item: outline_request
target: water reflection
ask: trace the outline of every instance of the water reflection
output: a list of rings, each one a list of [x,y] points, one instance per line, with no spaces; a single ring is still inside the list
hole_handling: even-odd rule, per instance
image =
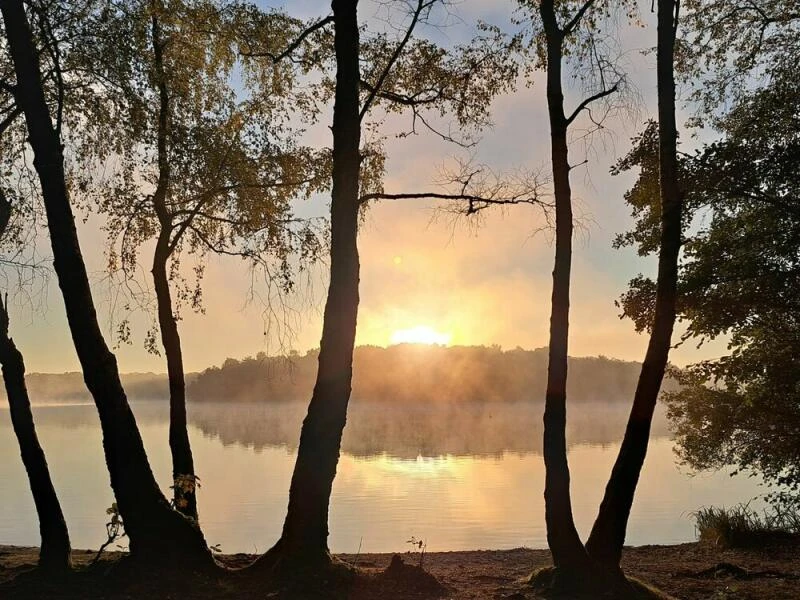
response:
[[[331,504],[331,549],[342,552],[400,552],[411,535],[427,539],[431,550],[546,546],[542,498],[543,466],[540,454],[541,406],[522,404],[407,406],[400,410],[356,400],[350,413]],[[306,408],[299,403],[265,405],[206,403],[190,405],[190,435],[201,484],[199,499],[201,521],[208,540],[228,552],[264,551],[277,539],[284,517],[297,437]],[[35,418],[76,548],[97,547],[104,539],[105,508],[113,501],[103,460],[100,429],[93,405],[36,406]],[[755,480],[718,474],[690,477],[676,467],[663,415],[659,414],[631,520],[629,544],[689,542],[695,534],[688,513],[705,504],[729,504],[750,499],[759,492]],[[591,525],[627,417],[625,404],[576,407],[570,411],[570,459],[575,517],[579,527],[585,533]],[[0,543],[33,544],[39,539],[35,513],[6,410],[0,412]],[[171,483],[166,402],[137,402],[134,409],[156,478],[167,492]]]
[[[405,459],[446,456],[501,456],[505,454],[541,454],[542,424],[542,406],[529,403],[471,403],[436,405],[411,404],[398,408],[387,407],[385,403],[357,402],[351,404],[342,444],[342,452],[358,457],[387,456]],[[218,439],[224,446],[239,445],[259,451],[273,446],[295,451],[306,408],[302,403],[204,403],[189,404],[189,423],[211,439]],[[628,406],[622,402],[596,406],[584,404],[571,409],[568,418],[568,441],[571,446],[585,444],[606,446],[620,440],[628,414]],[[74,404],[36,406],[37,425],[45,426],[53,425],[68,429],[98,427],[98,421],[92,405]],[[168,407],[164,401],[141,401],[132,403],[139,425],[167,423]],[[658,410],[653,427],[653,438],[667,437],[670,431],[663,410]]]
[[[527,403],[468,403],[437,405],[409,404],[399,408],[389,408],[386,404],[354,401],[351,406],[342,444],[343,452],[360,458],[386,454],[392,457],[408,459],[443,456],[501,456],[507,453],[541,455],[542,423],[542,405]],[[190,406],[189,421],[206,435],[217,438],[225,445],[238,444],[258,450],[277,445],[295,451],[305,407],[296,403],[274,404],[239,403],[226,404],[200,403]],[[628,405],[620,402],[597,406],[582,404],[570,410],[568,421],[568,439],[570,444],[607,445],[620,440],[628,414]],[[653,437],[667,437],[669,433],[664,411],[660,410],[656,417],[653,429]]]

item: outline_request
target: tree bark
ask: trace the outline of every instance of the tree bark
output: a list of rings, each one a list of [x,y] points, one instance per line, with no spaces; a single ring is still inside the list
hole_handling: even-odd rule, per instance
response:
[[[169,124],[169,96],[164,68],[163,55],[164,43],[162,39],[158,15],[154,13],[151,22],[151,28],[156,78],[159,96],[158,123],[157,127],[158,181],[152,200],[160,228],[153,259],[152,273],[156,298],[160,334],[167,362],[170,398],[169,443],[172,457],[173,477],[173,502],[176,509],[189,518],[197,520],[196,478],[191,447],[188,434],[185,387],[185,379],[180,336],[173,310],[167,265],[171,252],[171,236],[173,229],[173,220],[167,205],[170,171],[167,143]],[[154,10],[162,8],[154,3]]]
[[[172,509],[157,485],[149,464],[137,425],[121,384],[115,356],[108,349],[98,324],[86,270],[81,253],[65,179],[61,142],[51,120],[43,89],[39,64],[22,0],[4,0],[0,5],[16,76],[16,97],[25,114],[30,144],[34,153],[34,165],[40,180],[50,234],[55,270],[64,300],[68,322],[87,386],[97,406],[103,433],[103,445],[111,482],[130,542],[132,556],[170,566],[180,563],[195,566],[211,566],[213,560],[200,531],[194,524]]]
[[[351,391],[352,365],[359,299],[359,258],[357,244],[359,202],[360,142],[359,95],[359,33],[357,19],[357,0],[334,0],[332,4],[335,28],[336,83],[333,119],[333,170],[331,216],[331,257],[329,289],[325,308],[316,383],[301,432],[298,454],[291,483],[288,511],[279,545],[281,552],[311,560],[328,560],[328,514],[330,495],[339,457],[341,440]]]
[[[179,331],[173,311],[167,270],[169,230],[159,236],[154,256],[152,272],[157,303],[158,317],[161,339],[167,362],[170,399],[169,444],[172,456],[173,478],[173,500],[175,508],[187,517],[197,520],[196,478],[191,447],[188,434],[184,369]]]
[[[0,362],[9,405],[12,426],[20,448],[21,458],[27,474],[38,517],[41,541],[39,559],[39,566],[52,573],[71,569],[71,549],[68,531],[61,507],[51,479],[45,455],[37,436],[25,380],[25,369],[23,357],[8,333],[9,319],[7,304],[0,299]],[[10,217],[11,206],[0,189],[0,237],[6,228]]]
[[[545,404],[543,452],[546,471],[545,478],[545,515],[548,542],[556,569],[568,571],[582,571],[589,559],[575,527],[571,506],[569,471],[566,440],[566,392],[568,349],[570,287],[573,223],[567,138],[568,123],[565,115],[561,75],[563,48],[563,34],[557,23],[553,0],[541,2],[540,11],[547,41],[547,96],[551,138],[551,151],[556,219],[555,258],[551,306],[548,373]]]
[[[660,189],[662,214],[655,311],[649,342],[622,444],[611,474],[599,512],[587,544],[587,550],[592,558],[603,565],[618,569],[628,521],[640,473],[646,456],[652,420],[667,363],[675,319],[679,253],[681,244],[682,197],[677,178],[677,134],[675,110],[674,53],[678,15],[677,0],[658,0],[657,67],[658,92]]]

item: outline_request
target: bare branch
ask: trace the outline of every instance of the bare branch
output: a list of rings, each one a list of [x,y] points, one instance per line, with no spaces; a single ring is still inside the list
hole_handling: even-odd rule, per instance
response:
[[[443,97],[442,90],[430,89],[420,91],[412,95],[397,93],[378,89],[362,78],[360,85],[368,92],[378,97],[392,102],[398,104],[412,107],[435,103]],[[425,91],[434,95],[424,96]]]
[[[613,94],[618,90],[619,82],[614,84],[611,88],[604,89],[584,99],[567,119],[565,124],[570,125],[575,120],[580,113],[588,107],[591,103]]]
[[[475,166],[469,161],[459,163],[458,170],[444,172],[440,185],[457,189],[450,191],[427,191],[400,193],[375,192],[362,195],[359,201],[363,203],[373,200],[404,200],[425,199],[450,201],[467,207],[456,209],[461,214],[472,215],[491,206],[505,206],[526,204],[537,206],[547,211],[553,205],[547,197],[547,189],[548,181],[537,172],[496,173],[484,165]]]
[[[485,206],[494,205],[507,205],[530,204],[534,205],[549,206],[537,197],[525,197],[495,198],[479,196],[467,194],[448,194],[433,192],[420,192],[418,193],[398,193],[394,194],[386,193],[373,193],[364,195],[359,199],[363,203],[372,200],[399,200],[430,199],[460,201],[468,202],[468,208],[465,214],[473,214]]]

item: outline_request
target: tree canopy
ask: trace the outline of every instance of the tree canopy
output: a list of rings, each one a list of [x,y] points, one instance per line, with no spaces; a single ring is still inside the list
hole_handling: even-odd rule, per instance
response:
[[[768,481],[798,492],[800,481],[800,408],[797,349],[800,338],[798,316],[800,285],[800,200],[796,174],[800,171],[800,114],[797,109],[800,88],[795,77],[779,78],[741,97],[718,123],[723,137],[681,158],[681,182],[694,223],[687,235],[681,269],[679,315],[686,326],[685,340],[700,342],[722,336],[727,340],[729,353],[717,359],[706,360],[675,372],[684,389],[667,395],[682,458],[696,468],[717,468],[728,465],[761,473]],[[641,254],[652,251],[658,209],[651,194],[658,174],[652,169],[657,139],[652,126],[636,139],[636,147],[616,168],[640,168],[640,176],[627,198],[637,218],[637,228],[617,238],[619,244],[636,244]],[[621,300],[622,312],[633,319],[638,329],[646,328],[652,309],[653,281],[640,276]]]

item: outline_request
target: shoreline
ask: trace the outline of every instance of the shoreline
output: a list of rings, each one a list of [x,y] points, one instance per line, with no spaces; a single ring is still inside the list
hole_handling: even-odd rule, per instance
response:
[[[636,577],[679,599],[698,600],[710,598],[790,600],[800,598],[800,537],[772,540],[753,548],[721,549],[709,544],[693,543],[626,547],[623,556],[623,567],[628,575]],[[534,569],[550,564],[550,551],[520,548],[511,550],[480,550],[425,553],[423,567],[449,590],[442,598],[471,600],[486,599],[535,599],[535,594],[520,581]],[[3,598],[106,599],[154,600],[158,598],[176,597],[153,581],[107,586],[92,580],[58,589],[15,585],[15,577],[31,569],[36,562],[38,547],[0,546],[0,594]],[[183,581],[180,597],[185,600],[215,598],[230,600],[250,598],[250,594],[223,579],[195,586]],[[388,566],[393,554],[336,554],[337,558],[358,568],[365,574],[378,574]],[[256,556],[247,554],[215,555],[222,564],[234,568],[246,566]],[[78,572],[94,558],[95,550],[73,550],[73,559]],[[417,595],[389,589],[381,591],[381,598],[434,598],[430,593]],[[401,553],[406,564],[418,565],[419,554]],[[104,553],[102,562],[111,566],[121,553]],[[346,596],[359,600],[373,597],[374,589],[366,595],[357,591]]]

